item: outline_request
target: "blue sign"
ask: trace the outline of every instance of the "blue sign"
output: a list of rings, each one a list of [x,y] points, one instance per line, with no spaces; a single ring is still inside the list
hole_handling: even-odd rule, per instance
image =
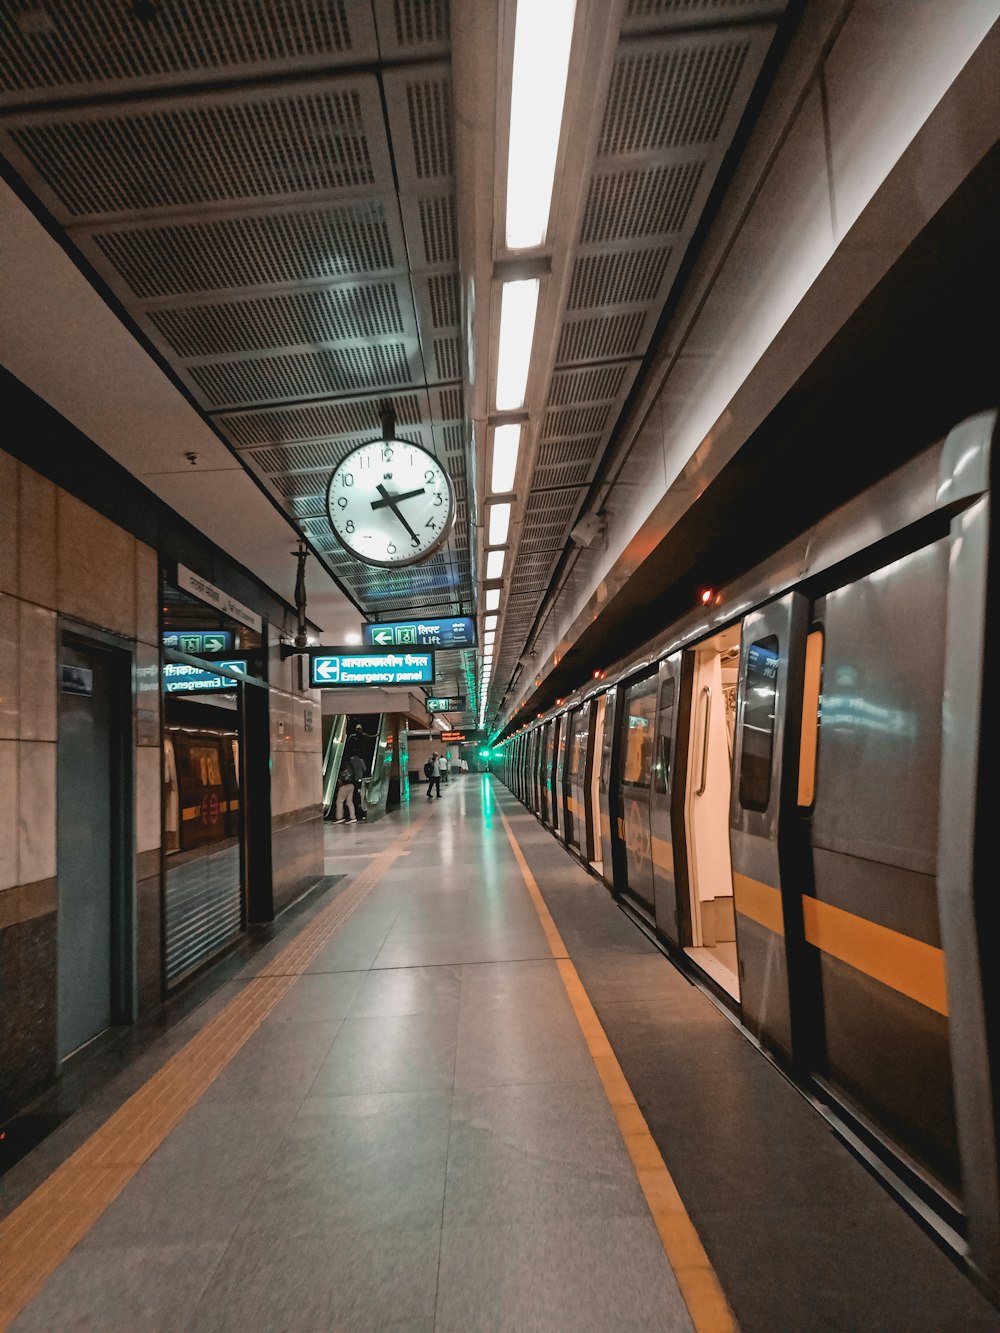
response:
[[[475,621],[469,617],[453,617],[432,621],[415,620],[404,622],[372,623],[363,625],[364,644],[386,648],[411,645],[418,647],[441,647],[446,648],[473,647],[477,644]]]
[[[310,652],[311,668],[311,687],[324,688],[341,686],[431,684],[435,678],[434,652],[387,652],[377,651],[331,652],[318,649]]]
[[[164,684],[165,692],[189,693],[198,692],[232,690],[236,687],[236,680],[184,664],[166,663],[163,668]],[[226,660],[219,663],[221,667],[247,674],[247,660]]]
[[[199,631],[172,631],[163,633],[163,643],[165,647],[196,656],[229,653],[234,650],[234,633],[229,630],[203,630]]]

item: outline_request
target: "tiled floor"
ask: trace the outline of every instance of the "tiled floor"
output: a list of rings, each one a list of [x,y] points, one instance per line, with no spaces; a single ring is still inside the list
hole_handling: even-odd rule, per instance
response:
[[[484,783],[471,776],[449,783],[423,828],[267,1018],[12,1326],[17,1330],[92,1329],[290,1330],[373,1329],[687,1329],[692,1326],[500,820],[483,818]],[[328,872],[355,874],[399,832],[389,818],[368,826],[328,828]],[[278,946],[254,958],[245,975],[266,976]]]
[[[497,783],[470,775],[453,780],[429,808],[418,792],[411,810],[368,825],[327,828],[328,874],[346,873],[345,891],[414,817],[426,822],[257,1030],[13,1324],[15,1330],[179,1330],[322,1333],[328,1330],[679,1330],[693,1327],[497,811],[507,816],[745,1331],[1000,1329],[1000,1317],[833,1137],[824,1122],[710,1002],[643,938],[605,893]],[[226,995],[280,969],[282,938],[256,955]]]

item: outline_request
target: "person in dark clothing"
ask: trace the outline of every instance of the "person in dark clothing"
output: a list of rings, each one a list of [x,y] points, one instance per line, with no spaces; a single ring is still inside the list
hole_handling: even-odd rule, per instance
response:
[[[353,806],[356,822],[367,822],[367,813],[363,807],[362,800],[362,783],[365,776],[365,766],[364,761],[359,751],[355,749],[349,754],[348,763],[353,781]]]
[[[433,752],[430,758],[424,765],[424,774],[428,782],[427,793],[428,800],[435,794],[439,799],[441,795],[440,786],[440,771],[437,753]]]

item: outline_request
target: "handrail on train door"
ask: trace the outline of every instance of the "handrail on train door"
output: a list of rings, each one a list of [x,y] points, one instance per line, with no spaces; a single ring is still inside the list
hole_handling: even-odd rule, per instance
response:
[[[709,742],[711,703],[712,691],[711,687],[706,685],[702,687],[701,695],[705,700],[705,718],[703,738],[701,773],[700,784],[696,790],[696,795],[703,795],[707,786]]]

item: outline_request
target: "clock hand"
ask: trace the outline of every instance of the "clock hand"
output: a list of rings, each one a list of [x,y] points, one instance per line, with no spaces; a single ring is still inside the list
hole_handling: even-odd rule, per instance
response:
[[[419,537],[395,502],[400,496],[390,496],[383,484],[379,483],[376,488],[382,496],[384,505],[388,505],[415,542],[419,543]],[[379,502],[373,502],[373,507]]]
[[[397,494],[393,496],[389,496],[384,487],[379,484],[378,489],[386,498],[376,501],[371,502],[372,509],[375,510],[388,506],[392,506],[393,501],[398,501],[414,497],[425,493],[426,489],[425,487]]]

